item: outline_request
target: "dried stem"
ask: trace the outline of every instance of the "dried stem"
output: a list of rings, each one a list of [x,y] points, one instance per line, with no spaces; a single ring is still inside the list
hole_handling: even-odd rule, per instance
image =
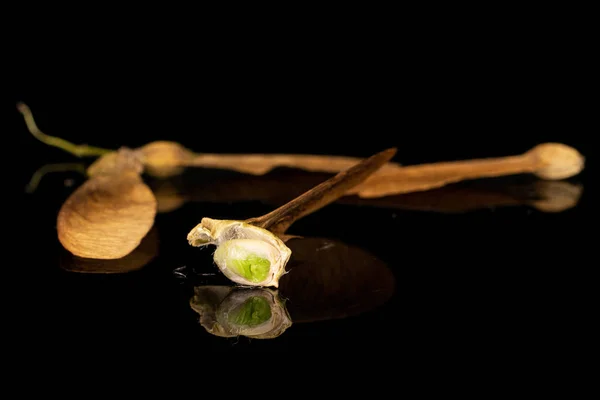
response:
[[[245,221],[254,225],[271,231],[278,234],[283,234],[296,220],[321,208],[333,202],[344,195],[351,188],[362,182],[389,161],[396,153],[396,148],[391,148],[374,155],[364,160],[350,168],[341,172],[291,201],[286,204],[267,214],[260,217],[250,219]]]
[[[308,171],[336,173],[350,168],[363,160],[362,158],[343,156],[302,154],[270,154],[266,153],[262,154],[258,153],[250,154],[219,154],[201,153],[182,161],[181,166],[192,167],[217,168],[227,169],[254,175],[262,175],[267,173],[277,167],[301,168]],[[398,163],[390,163],[381,167],[380,172],[384,171],[389,172],[394,171],[401,167]]]
[[[19,102],[17,105],[17,109],[23,116],[28,129],[31,134],[40,141],[50,146],[56,147],[78,157],[95,157],[103,155],[112,151],[112,150],[103,148],[85,145],[78,145],[57,137],[51,136],[44,133],[39,129],[35,121],[32,113],[30,109],[26,104]]]

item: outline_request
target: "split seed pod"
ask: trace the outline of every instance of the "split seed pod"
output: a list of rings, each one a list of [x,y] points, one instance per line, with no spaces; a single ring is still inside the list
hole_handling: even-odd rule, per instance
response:
[[[272,286],[277,287],[279,279],[285,272],[285,267],[291,255],[291,250],[285,245],[283,241],[268,230],[241,221],[229,220],[218,220],[205,217],[187,236],[189,244],[197,247],[209,245],[216,245],[217,249],[214,254],[214,261],[224,275],[234,282],[242,285],[257,286]]]

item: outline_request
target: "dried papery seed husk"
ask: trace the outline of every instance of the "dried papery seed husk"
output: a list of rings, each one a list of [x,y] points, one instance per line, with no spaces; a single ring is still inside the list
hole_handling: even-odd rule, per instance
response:
[[[585,157],[575,149],[562,143],[551,143],[539,144],[525,154],[534,160],[535,169],[532,172],[540,178],[550,180],[559,180],[569,178],[578,174],[584,169],[585,161]]]
[[[262,175],[267,173],[278,167],[296,168],[308,171],[336,173],[348,169],[361,162],[362,158],[342,156],[326,155],[298,154],[272,154],[268,153],[238,154],[215,154],[201,153],[187,159],[187,165],[197,167],[227,169],[254,175]],[[396,162],[389,162],[381,167],[380,172],[386,172],[391,173],[402,167]]]
[[[514,198],[500,190],[488,191],[483,188],[472,190],[463,186],[455,186],[463,181],[480,180],[487,177],[515,175],[524,172],[531,173],[535,176],[556,178],[574,175],[582,171],[585,159],[576,149],[557,143],[546,143],[535,147],[524,155],[497,159],[470,160],[424,164],[401,167],[391,174],[387,168],[388,164],[374,173],[363,182],[350,189],[338,202],[348,204],[369,205],[402,209],[444,212],[463,212],[468,210],[495,206],[529,204],[544,212],[553,212],[565,210],[576,205],[579,199],[578,188],[562,191],[566,196],[543,195],[544,199],[554,202],[547,207],[544,202],[532,204],[521,196]],[[203,186],[203,171],[189,171],[172,200],[167,197],[166,204],[173,203],[178,207],[186,201],[218,202],[225,201],[230,202],[250,200],[258,200],[277,205],[289,198],[299,195],[331,176],[325,173],[309,172],[298,170],[282,170],[263,175],[240,175],[233,173],[220,175],[218,180],[210,179],[209,185]],[[537,184],[541,189],[547,182],[550,189],[552,181],[541,180]],[[508,181],[504,189],[514,186]],[[184,183],[193,179],[195,184]],[[450,186],[446,191],[445,186]]]
[[[435,189],[453,183],[465,180],[525,173],[532,173],[543,179],[550,180],[566,179],[579,173],[584,169],[585,159],[576,149],[561,143],[543,143],[521,155],[497,158],[468,160],[403,167],[398,163],[389,162],[360,185],[348,191],[349,195],[355,194],[362,198],[374,198]],[[142,159],[150,174],[160,177],[168,177],[181,172],[184,167],[191,166],[228,169],[256,175],[262,175],[277,167],[285,167],[298,168],[310,171],[335,172],[348,168],[361,160],[353,157],[292,154],[196,154],[176,142],[158,141],[147,144],[136,150],[136,154]],[[114,152],[110,150],[86,145],[77,145],[56,137],[47,135],[39,130],[27,105],[19,102],[16,107],[23,115],[28,129],[33,136],[46,144],[60,148],[78,157],[96,156]],[[116,156],[112,154],[102,160],[104,162]]]
[[[293,168],[307,171],[337,173],[353,166],[361,162],[363,158],[330,155],[253,153],[249,154],[222,154],[196,153],[176,142],[166,141],[154,141],[135,150],[145,166],[145,172],[157,178],[168,178],[182,173],[185,168],[191,167],[211,168],[229,170],[254,175],[263,175],[278,167]],[[400,164],[393,162],[388,162],[375,173],[383,172],[392,173],[401,168]]]
[[[90,169],[91,177],[71,194],[61,207],[57,220],[58,238],[63,247],[75,255],[84,258],[107,259],[115,259],[123,257],[132,252],[140,243],[153,226],[156,213],[156,200],[151,190],[142,180],[138,172],[138,165],[130,155],[129,150],[123,150],[99,160],[95,168]]]
[[[222,286],[205,286],[194,288],[194,295],[190,301],[191,308],[200,314],[200,322],[207,332],[217,336],[226,337],[244,336],[255,339],[273,339],[281,335],[292,325],[292,321],[287,311],[285,302],[281,300],[277,291],[265,288],[245,288]]]
[[[87,175],[90,177],[101,175],[111,175],[125,173],[131,173],[139,175],[143,172],[144,168],[142,161],[135,150],[123,147],[118,150],[103,155],[93,162],[87,169]]]
[[[215,154],[205,153],[197,154],[176,142],[168,141],[154,141],[135,150],[141,158],[148,174],[157,177],[168,177],[181,173],[185,167],[200,167],[225,169],[257,175],[262,175],[278,167],[298,168],[310,171],[333,172],[338,172],[348,168],[360,162],[361,158],[340,156],[301,154]],[[30,109],[26,104],[19,102],[17,108],[24,118],[27,128],[33,136],[45,144],[60,148],[78,157],[95,157],[113,152],[113,150],[91,146],[74,144],[60,138],[47,135],[38,128]],[[399,164],[391,162],[382,169],[391,170],[399,167]]]
[[[168,141],[156,141],[147,144],[141,147],[136,150],[145,168],[145,172],[155,177],[161,178],[165,178],[180,174],[195,156],[193,152],[176,142]]]
[[[385,171],[373,176],[366,181],[349,190],[348,194],[355,194],[362,198],[373,198],[399,194],[410,193],[438,188],[454,183],[467,180],[498,177],[521,174],[533,174],[543,179],[554,180],[566,179],[580,173],[584,169],[585,159],[575,148],[559,143],[543,143],[520,155],[444,162],[406,166],[391,172]]]
[[[545,179],[555,180],[568,178],[583,171],[585,159],[576,149],[560,143],[543,143],[521,155],[495,158],[464,160],[407,166],[392,162],[388,162],[363,182],[350,190],[347,194],[367,198],[374,198],[434,189],[465,180],[529,173]],[[293,154],[200,154],[186,153],[179,165],[227,169],[254,175],[263,175],[278,167],[296,168],[316,172],[341,172],[362,160],[354,157]]]
[[[159,249],[158,232],[157,228],[153,227],[147,235],[142,240],[139,246],[135,248],[132,252],[121,258],[117,259],[104,259],[84,258],[78,257],[63,249],[60,259],[60,265],[62,269],[71,272],[86,274],[123,274],[141,270],[153,260],[157,257]]]
[[[287,308],[294,323],[310,322],[344,318],[368,312],[383,305],[393,296],[396,285],[394,274],[383,261],[367,251],[355,246],[351,246],[340,241],[326,238],[308,237],[306,238],[293,238],[286,242],[293,254],[288,265],[289,273],[281,278],[279,290],[281,297],[289,299]]]
[[[242,285],[257,286],[270,286],[277,287],[279,279],[285,272],[285,266],[289,259],[291,252],[281,239],[268,230],[241,221],[231,220],[220,220],[204,217],[199,224],[190,231],[187,237],[188,242],[191,246],[200,247],[211,245],[217,246],[214,257],[215,263],[224,275],[234,282]]]
[[[140,176],[144,167],[141,159],[135,150],[123,147],[117,151],[85,145],[77,145],[60,138],[47,135],[39,129],[28,106],[23,103],[18,103],[17,108],[24,118],[28,129],[33,136],[44,143],[64,150],[78,157],[101,156],[85,170],[90,179],[74,191],[63,204],[58,214],[57,221],[58,238],[63,247],[74,255],[82,258],[99,259],[119,259],[130,253],[137,247],[153,225],[156,212],[156,200],[152,192],[143,182]]]

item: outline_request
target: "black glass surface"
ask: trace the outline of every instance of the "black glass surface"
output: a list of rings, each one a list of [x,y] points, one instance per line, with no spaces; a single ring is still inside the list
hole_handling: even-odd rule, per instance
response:
[[[557,322],[569,317],[562,294],[569,282],[559,278],[585,261],[579,255],[583,245],[580,228],[585,218],[585,192],[581,178],[549,183],[526,175],[465,182],[434,190],[371,200],[348,196],[296,222],[288,233],[301,236],[287,243],[294,252],[278,290],[237,288],[212,264],[212,250],[189,247],[185,234],[204,217],[240,219],[262,215],[332,175],[281,168],[259,177],[221,170],[189,169],[169,180],[144,177],[157,196],[160,210],[153,228],[135,252],[120,260],[88,260],[75,257],[62,248],[56,236],[56,214],[63,201],[86,178],[77,172],[54,172],[44,176],[34,192],[21,196],[35,229],[36,246],[27,251],[27,278],[20,283],[27,289],[38,332],[38,343],[59,344],[64,351],[73,351],[92,342],[109,348],[122,347],[172,351],[183,348],[186,352],[223,351],[265,351],[304,349],[327,351],[352,349],[420,354],[458,353],[479,348],[483,352],[497,352],[525,342],[535,350],[545,346]],[[224,319],[236,309],[259,315],[267,304],[285,315],[285,321],[256,333]]]

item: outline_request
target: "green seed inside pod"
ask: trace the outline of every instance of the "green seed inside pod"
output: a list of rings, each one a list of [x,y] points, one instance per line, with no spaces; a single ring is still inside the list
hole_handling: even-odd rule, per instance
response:
[[[214,260],[221,268],[225,267],[236,274],[251,282],[258,283],[265,281],[270,273],[271,267],[271,260],[276,252],[272,245],[260,240],[244,239],[234,239],[225,242],[218,247],[214,255]]]
[[[229,313],[228,318],[229,323],[240,326],[248,326],[250,327],[259,325],[267,321],[271,318],[271,307],[269,303],[266,299],[256,296],[258,297],[252,297],[245,302],[239,307]]]
[[[229,260],[228,266],[242,276],[254,282],[260,282],[266,279],[267,276],[270,269],[270,261],[264,258],[251,255],[244,259],[235,259]]]

